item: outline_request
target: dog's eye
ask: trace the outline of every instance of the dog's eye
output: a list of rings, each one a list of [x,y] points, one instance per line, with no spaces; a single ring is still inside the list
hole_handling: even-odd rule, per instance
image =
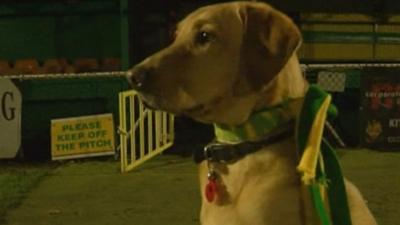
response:
[[[199,31],[201,32],[198,32],[195,38],[195,40],[196,44],[203,45],[207,44],[208,43],[213,39],[212,34],[209,33],[204,31]]]

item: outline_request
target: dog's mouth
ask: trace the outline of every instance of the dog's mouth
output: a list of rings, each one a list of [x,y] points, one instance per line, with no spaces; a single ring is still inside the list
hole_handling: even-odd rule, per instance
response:
[[[204,104],[199,104],[189,107],[180,109],[169,105],[162,101],[149,101],[149,100],[145,98],[141,98],[141,101],[143,105],[146,109],[155,110],[161,110],[166,111],[172,113],[176,115],[183,115],[191,117],[200,117],[205,115],[209,112],[208,107]]]
[[[187,109],[183,110],[183,114],[192,117],[203,117],[211,113],[212,113],[212,109],[214,106],[219,104],[223,99],[223,97],[216,97],[213,99],[205,104],[198,104]]]
[[[163,108],[159,106],[161,105],[154,100],[155,98],[145,94],[141,93],[139,93],[138,96],[142,105],[147,109],[154,110],[163,110]]]
[[[143,101],[142,102],[143,106],[147,109],[153,110],[157,110],[157,108],[151,105],[146,101],[141,100]]]
[[[194,119],[204,120],[205,118],[209,118],[210,114],[212,114],[213,108],[217,105],[223,101],[223,97],[221,96],[216,97],[210,100],[206,103],[198,102],[189,102],[193,104],[184,106],[184,104],[179,104],[179,102],[169,101],[167,98],[152,94],[152,95],[140,93],[139,97],[142,103],[146,109],[155,110],[160,110],[168,112],[177,115],[177,116],[182,115],[190,117]]]
[[[183,110],[182,113],[185,115],[191,116],[195,115],[197,116],[205,114],[207,112],[206,107],[205,105],[201,104],[194,106]]]
[[[140,94],[140,98],[143,105],[146,109],[155,110],[159,110],[164,111],[175,114],[176,115],[184,114],[185,115],[189,115],[193,113],[202,109],[203,107],[202,105],[198,105],[191,107],[186,108],[188,109],[182,109],[174,106],[168,103],[163,97],[144,95]]]

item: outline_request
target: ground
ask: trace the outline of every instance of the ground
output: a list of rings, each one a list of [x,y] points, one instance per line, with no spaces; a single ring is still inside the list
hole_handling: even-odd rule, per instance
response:
[[[157,225],[161,224],[172,225],[184,225],[199,224],[198,215],[200,203],[196,167],[190,158],[184,158],[177,156],[166,156],[162,155],[134,171],[126,174],[119,173],[119,163],[112,160],[96,160],[68,162],[55,169],[51,168],[49,174],[40,180],[39,184],[28,193],[21,203],[10,206],[0,222],[10,225],[141,225]],[[345,173],[361,190],[366,198],[371,209],[381,225],[392,225],[399,224],[400,204],[400,153],[387,153],[365,150],[347,150],[340,153]],[[6,175],[0,173],[0,179]]]

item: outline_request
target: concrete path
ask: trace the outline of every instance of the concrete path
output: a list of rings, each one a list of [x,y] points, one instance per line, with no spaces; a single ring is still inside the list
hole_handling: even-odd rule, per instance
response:
[[[119,174],[119,162],[109,161],[90,161],[66,164],[56,170],[38,186],[18,208],[9,212],[6,218],[8,225],[190,225],[198,224],[199,196],[196,167],[191,159],[168,156],[161,156],[133,172],[126,174]],[[357,184],[369,202],[371,208],[381,225],[391,225],[400,224],[400,153],[384,153],[360,150],[355,151],[347,151],[341,156],[346,176]]]

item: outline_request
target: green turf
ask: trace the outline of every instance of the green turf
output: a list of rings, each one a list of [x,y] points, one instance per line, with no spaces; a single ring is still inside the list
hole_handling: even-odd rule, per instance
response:
[[[4,223],[4,218],[6,211],[15,208],[19,206],[19,205],[28,194],[30,190],[36,186],[44,176],[46,176],[50,170],[50,168],[46,166],[40,165],[33,166],[33,165],[28,166],[17,163],[13,163],[2,161],[0,165],[0,223]]]
[[[8,210],[6,217],[6,224],[13,225],[144,225],[192,225],[199,224],[198,218],[200,203],[196,165],[188,158],[183,158],[175,156],[159,156],[132,172],[125,174],[119,173],[119,163],[115,161],[100,161],[94,160],[68,163],[55,169],[33,189],[18,207]],[[339,152],[345,175],[359,187],[368,201],[369,206],[378,220],[380,225],[392,225],[399,224],[400,206],[400,153],[386,153],[363,150],[348,150]],[[6,180],[7,186],[24,186],[25,182],[15,179],[13,183]],[[17,173],[13,170],[1,168],[1,177],[5,177],[9,173]],[[9,200],[15,198],[10,195],[6,194],[7,198],[1,197]],[[24,196],[29,186],[23,190]]]

